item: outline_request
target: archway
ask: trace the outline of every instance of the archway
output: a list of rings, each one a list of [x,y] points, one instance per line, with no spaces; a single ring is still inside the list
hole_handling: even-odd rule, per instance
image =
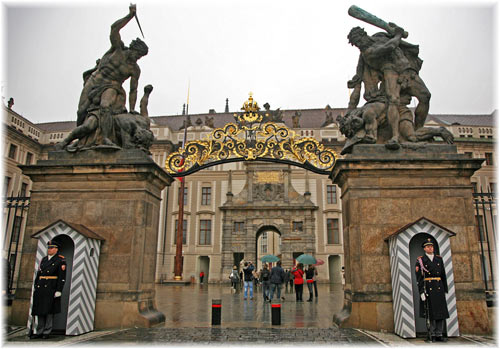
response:
[[[255,240],[256,246],[255,250],[256,252],[256,264],[257,270],[262,270],[263,264],[260,259],[266,255],[274,255],[281,259],[281,233],[276,227],[272,226],[265,226],[260,228],[257,232]]]

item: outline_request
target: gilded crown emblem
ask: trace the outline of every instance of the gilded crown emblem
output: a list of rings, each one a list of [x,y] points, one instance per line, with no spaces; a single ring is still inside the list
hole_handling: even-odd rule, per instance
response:
[[[242,108],[240,109],[244,111],[244,113],[243,114],[238,116],[239,121],[242,122],[253,123],[262,121],[262,116],[259,112],[260,108],[258,104],[255,100],[254,102],[252,91],[251,93],[250,91],[248,100],[244,102]]]

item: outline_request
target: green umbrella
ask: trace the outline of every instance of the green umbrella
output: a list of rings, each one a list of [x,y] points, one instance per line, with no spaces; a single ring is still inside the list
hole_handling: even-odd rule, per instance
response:
[[[305,254],[301,254],[303,255],[298,256],[296,260],[298,262],[307,265],[312,265],[317,263],[317,262],[316,258],[310,255]]]
[[[276,262],[280,260],[277,256],[271,255],[266,255],[262,257],[261,256],[261,261],[265,263],[272,263]]]

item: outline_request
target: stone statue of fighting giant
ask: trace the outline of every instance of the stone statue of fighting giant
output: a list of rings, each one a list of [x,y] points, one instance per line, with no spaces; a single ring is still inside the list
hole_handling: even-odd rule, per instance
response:
[[[355,6],[351,6],[348,12],[351,16],[374,25],[387,31],[369,36],[362,28],[358,27],[353,28],[348,35],[349,42],[360,49],[360,54],[355,76],[348,82],[348,87],[353,89],[346,115],[337,117],[341,132],[348,138],[341,154],[349,153],[354,145],[358,143],[384,143],[388,149],[396,150],[400,148],[401,144],[406,145],[431,140],[437,135],[449,143],[453,143],[453,135],[444,128],[435,129],[423,127],[428,114],[431,95],[419,74],[423,62],[418,56],[420,47],[401,40],[407,37],[408,33],[394,23],[388,23]],[[407,107],[413,97],[417,98],[418,104],[413,115],[412,111]],[[358,108],[362,84],[364,88],[364,97],[366,103],[363,107]]]
[[[127,15],[112,24],[110,35],[111,47],[97,63],[94,68],[83,73],[84,86],[80,97],[77,114],[77,127],[61,142],[57,144],[56,148],[71,151],[105,148],[109,149],[132,148],[138,148],[147,152],[155,137],[150,130],[150,122],[147,110],[147,105],[152,88],[151,84],[146,86],[144,96],[141,101],[141,113],[135,112],[138,82],[141,73],[137,61],[148,53],[148,46],[139,38],[132,41],[129,47],[125,46],[120,37],[120,31],[132,18],[136,17],[136,6],[131,4]],[[125,107],[126,101],[126,93],[121,84],[130,78],[129,113]]]

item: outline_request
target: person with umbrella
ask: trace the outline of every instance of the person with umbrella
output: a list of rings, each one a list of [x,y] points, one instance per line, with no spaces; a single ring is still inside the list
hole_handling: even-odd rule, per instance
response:
[[[315,280],[315,276],[317,275],[317,271],[313,265],[309,265],[306,271],[306,282],[308,287],[310,298],[309,296],[308,302],[312,302],[313,298],[313,285],[315,292],[315,296],[318,297],[317,288]]]
[[[304,281],[303,278],[304,273],[303,269],[303,265],[304,264],[300,263],[294,268],[293,268],[291,272],[294,276],[294,281],[296,296],[296,301],[298,302],[302,302],[303,286]]]

